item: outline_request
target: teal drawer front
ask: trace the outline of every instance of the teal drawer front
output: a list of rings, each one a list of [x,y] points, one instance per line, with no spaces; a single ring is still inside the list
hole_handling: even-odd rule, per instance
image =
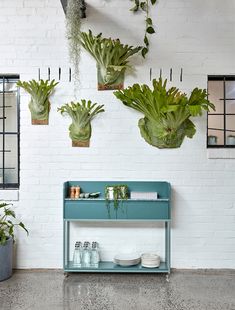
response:
[[[64,212],[65,212],[64,217],[66,219],[110,219],[109,216],[107,208],[104,202],[103,201],[99,202],[99,201],[94,202],[90,201],[80,201],[82,202],[70,201],[72,202],[67,202],[65,203]]]
[[[169,205],[168,202],[164,202],[148,201],[150,202],[142,201],[128,201],[123,208],[125,210],[126,208],[126,215],[125,212],[118,212],[118,218],[136,219],[141,220],[141,219],[145,220],[166,219],[170,219]]]
[[[129,201],[131,200],[120,203],[119,207],[116,211],[113,206],[113,203],[110,203],[108,208],[104,201],[66,201],[65,206],[64,213],[65,211],[64,218],[67,219],[78,219],[87,220],[91,219],[102,220],[102,219],[107,220],[113,219],[128,220],[126,219],[135,220],[149,220],[170,219],[170,212],[169,203],[166,201]]]

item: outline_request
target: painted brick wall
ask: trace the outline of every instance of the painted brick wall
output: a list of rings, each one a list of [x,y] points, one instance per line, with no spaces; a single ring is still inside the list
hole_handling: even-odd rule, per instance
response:
[[[16,267],[21,268],[62,268],[62,183],[67,180],[168,180],[173,186],[172,265],[178,268],[235,268],[235,167],[233,159],[207,159],[206,142],[206,116],[196,120],[197,134],[193,140],[186,139],[180,149],[170,150],[160,150],[147,144],[140,136],[137,123],[141,115],[123,106],[110,92],[96,92],[96,68],[94,60],[83,52],[81,58],[81,75],[80,91],[76,94],[77,98],[89,98],[96,102],[105,104],[106,112],[95,119],[93,123],[93,134],[90,148],[72,148],[68,133],[69,119],[63,118],[56,111],[59,105],[74,99],[73,84],[68,82],[68,70],[69,64],[65,28],[64,14],[59,0],[0,0],[0,73],[19,73],[22,80],[37,78],[37,69],[41,67],[42,77],[46,78],[47,66],[51,67],[51,76],[57,78],[58,67],[62,68],[62,80],[51,100],[52,104],[49,126],[30,126],[30,114],[27,107],[29,96],[21,91],[21,182],[19,203],[15,203],[17,213],[30,230],[30,236],[26,237],[22,231],[18,233]],[[195,86],[206,88],[207,74],[235,74],[234,56],[235,52],[234,27],[235,1],[212,1],[160,0],[152,14],[158,33],[152,36],[150,53],[145,61],[137,57],[133,59],[137,69],[134,74],[127,77],[125,82],[126,86],[139,82],[149,83],[149,69],[152,68],[153,76],[157,78],[162,67],[163,76],[168,78],[170,69],[173,68],[173,84],[188,92]],[[72,240],[96,240],[100,242],[103,258],[112,259],[113,254],[120,250],[131,248],[142,251],[156,251],[163,255],[163,235],[162,228],[157,229],[154,223],[150,224],[83,224],[73,229]],[[126,0],[103,1],[99,0],[88,0],[88,19],[83,22],[83,29],[90,28],[98,32],[102,31],[106,36],[118,37],[124,42],[135,45],[141,44],[143,35],[143,15],[133,16],[129,10],[131,3]],[[179,82],[180,67],[184,70],[183,83]]]

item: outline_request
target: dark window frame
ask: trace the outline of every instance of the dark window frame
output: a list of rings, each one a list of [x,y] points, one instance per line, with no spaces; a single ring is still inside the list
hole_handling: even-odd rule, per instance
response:
[[[213,113],[207,112],[207,148],[235,148],[235,145],[227,145],[226,142],[226,132],[231,131],[229,132],[234,132],[234,136],[235,134],[235,130],[227,130],[226,127],[226,116],[229,115],[234,115],[234,120],[235,118],[235,113],[226,113],[226,101],[231,100],[231,99],[231,98],[226,98],[226,89],[225,85],[226,81],[235,81],[235,75],[208,75],[207,83],[210,81],[223,81],[223,98],[220,100],[223,100],[224,108],[224,113]],[[208,144],[208,131],[211,130],[223,131],[224,137],[224,144],[218,145],[212,145]],[[217,128],[208,128],[208,116],[210,115],[219,115],[223,116],[224,126],[223,125],[224,128],[223,129]],[[235,98],[232,98],[233,101],[234,100],[235,102]],[[207,90],[208,88],[208,83],[207,85]]]
[[[15,83],[20,79],[19,75],[2,74],[2,76],[0,73],[0,82],[3,83],[3,89],[1,92],[3,97],[2,104],[1,108],[3,109],[2,119],[3,123],[2,131],[0,131],[0,136],[1,134],[3,138],[3,142],[1,146],[0,144],[0,151],[2,154],[2,162],[3,166],[1,167],[3,179],[3,183],[0,183],[0,190],[3,189],[19,189],[20,183],[20,93],[19,88],[17,88],[16,113],[16,118],[17,126],[16,124],[17,131],[13,132],[8,132],[5,130],[6,126],[7,119],[5,115],[6,111],[6,106],[5,101],[6,103],[5,93],[6,95],[5,87],[5,83],[9,83],[10,82]],[[9,135],[13,135],[17,137],[16,145],[17,153],[17,167],[6,167],[5,164],[5,154],[11,150],[5,150],[5,138]],[[6,183],[5,180],[5,170],[7,170],[8,169],[17,169],[17,182],[15,183]]]

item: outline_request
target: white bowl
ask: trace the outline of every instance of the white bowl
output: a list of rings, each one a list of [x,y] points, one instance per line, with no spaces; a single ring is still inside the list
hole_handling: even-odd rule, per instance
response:
[[[141,265],[142,267],[151,268],[156,268],[160,266],[160,256],[156,254],[150,253],[145,253],[141,255]]]

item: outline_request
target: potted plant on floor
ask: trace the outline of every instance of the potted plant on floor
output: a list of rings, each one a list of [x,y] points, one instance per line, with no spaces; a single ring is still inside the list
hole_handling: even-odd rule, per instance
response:
[[[16,220],[15,212],[9,208],[10,204],[4,203],[0,203],[0,281],[2,281],[11,277],[12,273],[12,254],[13,250],[14,232],[15,227],[18,226],[25,230],[28,235],[28,230],[27,230],[22,222],[16,223],[14,223],[15,218]]]
[[[126,69],[131,67],[129,64],[129,57],[139,52],[143,47],[135,47],[122,44],[119,39],[103,38],[101,33],[95,37],[90,29],[88,32],[81,32],[79,39],[80,43],[90,54],[96,61],[97,65],[98,85],[98,90],[122,89],[124,81],[124,74]]]
[[[69,127],[69,134],[72,141],[72,147],[89,147],[91,134],[92,133],[91,120],[98,114],[105,111],[103,108],[103,105],[99,105],[96,103],[92,104],[90,100],[87,101],[82,98],[81,102],[72,102],[68,104],[61,106],[58,110],[62,115],[67,114],[71,117],[72,123]]]
[[[48,125],[50,106],[49,98],[58,82],[55,82],[55,79],[50,82],[47,80],[42,80],[38,81],[32,80],[28,82],[26,82],[18,81],[17,86],[21,87],[32,96],[29,104],[29,108],[31,113],[32,124],[35,125]]]
[[[197,116],[201,116],[204,110],[208,112],[210,108],[214,110],[215,108],[213,104],[207,100],[207,94],[206,90],[195,88],[189,97],[184,93],[181,93],[176,87],[172,87],[168,90],[166,89],[167,81],[165,79],[164,83],[161,78],[157,81],[155,78],[153,81],[153,91],[149,86],[145,85],[134,84],[132,87],[114,92],[114,95],[123,102],[123,104],[136,110],[144,114],[144,118],[141,118],[138,123],[141,135],[145,140],[148,143],[159,148],[176,148],[180,147],[185,137],[186,136],[192,138],[196,132],[195,126],[190,118]]]

